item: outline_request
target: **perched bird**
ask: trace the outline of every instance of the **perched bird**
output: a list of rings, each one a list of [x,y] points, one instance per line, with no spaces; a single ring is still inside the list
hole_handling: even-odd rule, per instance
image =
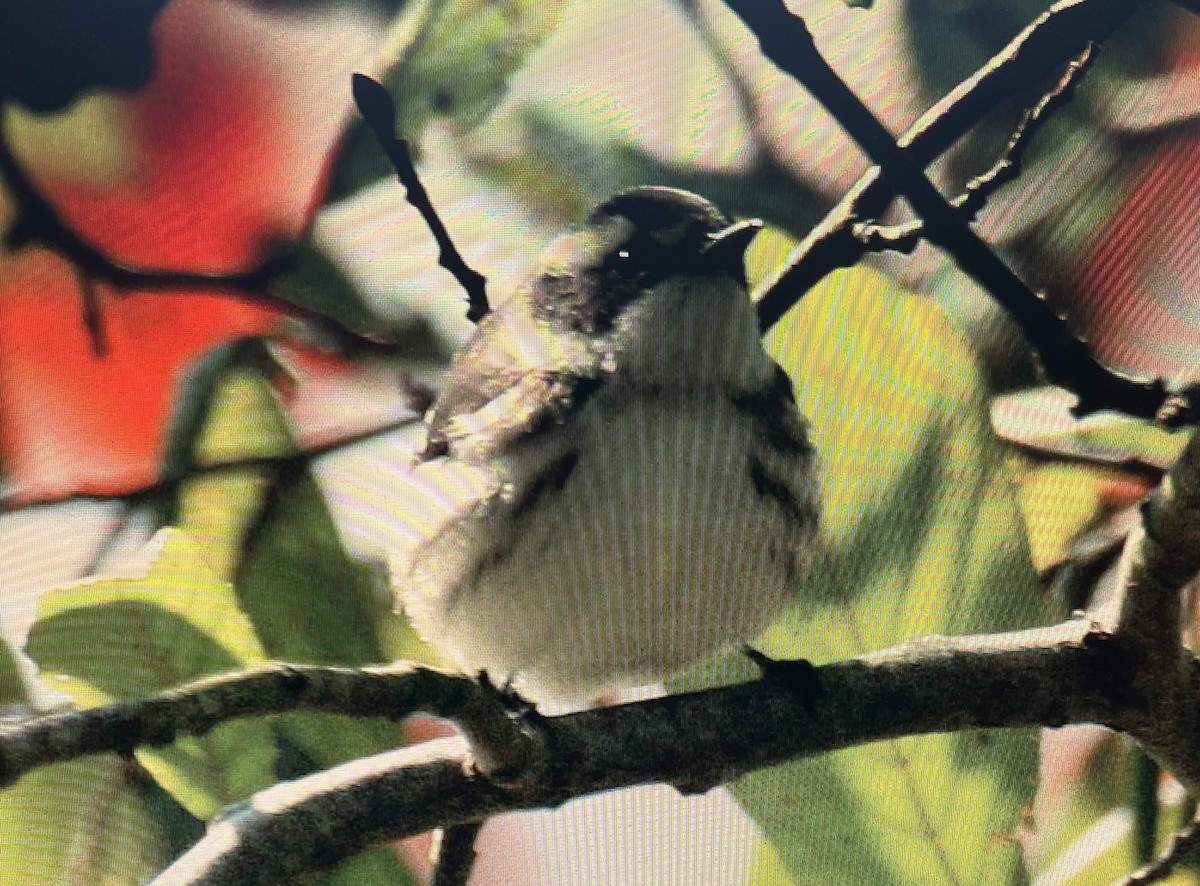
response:
[[[714,205],[692,193],[661,187],[636,187],[596,207],[582,230],[559,237],[544,252],[533,281],[486,317],[450,367],[446,386],[426,416],[427,437],[414,478],[429,491],[463,502],[440,520],[430,519],[396,581],[398,600],[416,628],[446,660],[472,675],[482,671],[534,701],[583,701],[611,688],[655,682],[705,660],[726,644],[754,639],[796,591],[817,542],[818,500],[814,452],[787,375],[764,351],[745,280],[743,254],[761,223],[732,224]]]

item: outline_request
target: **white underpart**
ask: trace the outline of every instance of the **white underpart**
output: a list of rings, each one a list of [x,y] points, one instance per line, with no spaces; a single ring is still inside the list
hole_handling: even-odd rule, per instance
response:
[[[503,503],[447,522],[420,551],[398,590],[406,613],[440,652],[468,674],[486,670],[497,683],[508,679],[531,700],[582,700],[612,686],[654,682],[704,660],[726,644],[756,637],[795,589],[778,552],[810,550],[815,526],[798,531],[775,502],[759,496],[749,474],[750,458],[757,456],[809,506],[815,493],[810,456],[787,458],[763,449],[754,423],[734,409],[728,394],[768,387],[775,369],[761,349],[752,305],[733,282],[701,285],[690,278],[668,282],[628,311],[612,334],[618,355],[614,374],[558,432],[492,466],[475,468],[479,487],[512,487],[513,497],[565,453],[578,452],[578,460],[563,489],[549,488],[514,532]],[[432,477],[462,472],[467,466],[452,456],[417,469]],[[479,558],[501,545],[504,557],[476,575]]]

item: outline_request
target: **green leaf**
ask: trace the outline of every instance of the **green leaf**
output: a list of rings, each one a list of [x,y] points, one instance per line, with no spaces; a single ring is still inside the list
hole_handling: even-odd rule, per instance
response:
[[[180,481],[174,496],[164,503],[164,519],[186,531],[194,540],[207,565],[223,580],[232,580],[244,535],[260,509],[273,472],[268,461],[294,455],[299,452],[277,402],[271,380],[283,374],[262,339],[248,338],[217,347],[192,367],[180,389],[177,413],[171,425],[170,442],[164,466],[164,476]],[[204,469],[241,463],[246,466],[203,473]]]
[[[149,565],[142,573],[127,577],[92,580],[47,592],[39,603],[39,618],[29,633],[28,651],[60,690],[67,691],[78,704],[88,706],[126,698],[140,698],[205,676],[264,661],[264,651],[247,616],[240,610],[231,584],[217,578],[205,564],[194,542],[179,530],[169,529],[161,531],[148,547]],[[226,722],[203,737],[184,737],[168,748],[138,751],[138,758],[162,786],[200,820],[274,782],[274,747],[270,727],[261,721]]]
[[[422,880],[399,864],[393,851],[385,847],[376,847],[363,852],[346,861],[320,881],[325,886],[375,886],[420,886]]]
[[[195,402],[178,427],[177,464],[203,466],[256,458],[259,462],[236,470],[194,474],[182,483],[168,509],[196,540],[207,564],[234,585],[237,600],[265,657],[276,660],[353,666],[390,660],[379,635],[403,635],[380,569],[356,561],[346,553],[328,508],[305,462],[283,459],[298,452],[266,374],[276,371],[267,351],[255,339],[212,353],[192,375],[192,386],[186,389]],[[355,721],[345,718],[305,714],[285,717],[276,722],[287,742],[281,764],[290,776],[396,746],[397,729],[387,721]],[[185,437],[188,428],[194,433],[189,445]]]
[[[272,364],[251,341],[211,355],[193,375],[194,416],[180,428],[178,465],[210,465],[248,459],[260,460],[243,468],[193,475],[181,484],[169,510],[197,541],[207,564],[233,583],[235,596],[265,657],[275,660],[352,666],[389,661],[394,643],[403,645],[411,630],[393,610],[382,570],[355,560],[346,552],[324,499],[305,461],[278,458],[297,453],[273,389],[263,372],[272,372]],[[386,720],[360,720],[326,715],[292,714],[274,720],[283,743],[279,766],[282,775],[289,777],[397,746],[398,727]],[[184,427],[194,428],[189,451]]]
[[[505,94],[509,79],[556,27],[563,4],[526,0],[416,0],[407,4],[395,22],[378,66],[380,74],[377,78],[388,88],[396,105],[399,133],[415,141],[433,118],[442,118],[465,130],[478,125]],[[332,171],[326,203],[342,199],[394,173],[365,125],[356,122],[348,131]]]
[[[45,886],[49,884],[77,884],[91,886],[136,886],[148,882],[168,861],[164,837],[155,821],[148,813],[143,794],[130,779],[127,766],[112,755],[63,763],[29,773],[0,795],[0,886]]]
[[[857,269],[834,275],[808,295],[771,334],[767,346],[792,376],[801,406],[810,419],[821,460],[824,546],[795,606],[759,642],[765,653],[837,661],[927,634],[960,634],[1014,629],[1040,623],[1048,618],[1029,559],[1020,512],[1001,448],[990,433],[981,372],[962,337],[930,302],[900,291],[877,271]],[[1037,735],[1030,730],[964,732],[877,743],[755,773],[734,785],[734,793],[761,827],[768,842],[755,882],[778,882],[767,875],[784,870],[795,882],[1009,883],[1025,881],[1016,832],[1032,797],[1037,771]],[[751,255],[751,277],[775,265],[790,245],[767,236]]]
[[[25,684],[18,667],[16,657],[7,642],[0,641],[0,710],[7,706],[14,705],[20,705],[27,701],[27,694]]]
[[[467,129],[477,124],[491,110],[506,91],[508,79],[557,26],[563,4],[531,0],[431,0],[427,3],[411,3],[411,21],[422,18],[410,42],[403,36],[392,44],[392,54],[383,81],[396,97],[399,124],[406,133],[418,133],[430,116],[442,116]],[[408,34],[402,23],[399,34]]]
[[[389,660],[380,634],[400,618],[392,612],[384,576],[378,568],[355,561],[346,552],[319,489],[307,469],[297,468],[279,472],[250,535],[245,540],[237,576],[238,593],[272,659],[355,666]],[[312,765],[321,767],[395,746],[398,742],[397,727],[386,720],[366,721],[304,714],[282,717],[281,728],[307,755]]]

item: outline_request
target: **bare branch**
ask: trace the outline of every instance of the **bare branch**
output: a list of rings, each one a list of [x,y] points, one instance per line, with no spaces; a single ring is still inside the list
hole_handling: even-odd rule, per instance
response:
[[[1090,642],[1096,655],[1109,659],[1116,688],[1112,697],[1119,709],[1112,724],[1133,735],[1158,764],[1175,775],[1194,795],[1200,787],[1200,705],[1195,692],[1200,691],[1200,663],[1182,641],[1180,589],[1200,570],[1200,432],[1193,432],[1181,456],[1142,508],[1142,523],[1129,534],[1119,566],[1120,592],[1090,616],[1095,630]]]
[[[360,761],[262,792],[209,828],[208,835],[155,880],[153,886],[223,886],[293,882],[301,872],[325,868],[377,842],[483,820],[506,811],[552,807],[584,794],[661,781],[694,793],[764,766],[867,742],[933,731],[1108,721],[1114,712],[1103,691],[1111,684],[1107,658],[1088,650],[1089,625],[1080,620],[1051,628],[985,637],[925,639],[901,648],[819,668],[820,698],[802,698],[777,681],[761,680],[540,720],[545,735],[543,758],[533,777],[500,784],[465,767],[465,748],[452,740],[437,741]],[[320,842],[301,836],[321,833]]]
[[[163,477],[156,482],[133,488],[118,494],[75,492],[55,498],[49,497],[29,501],[0,490],[0,514],[12,513],[74,501],[110,501],[115,500],[138,501],[173,489],[193,478],[256,467],[277,467],[284,468],[308,463],[316,459],[422,422],[424,392],[415,392],[414,397],[413,414],[297,451],[273,456],[256,456],[190,465],[188,469],[178,475]]]
[[[1029,145],[1038,132],[1056,111],[1070,103],[1080,82],[1093,65],[1099,51],[1099,45],[1090,41],[1083,51],[1069,63],[1058,82],[1041,99],[1035,106],[1024,114],[1021,122],[1006,146],[1004,152],[991,169],[968,183],[964,194],[956,206],[968,221],[973,221],[989,199],[1003,185],[1015,180],[1021,174],[1024,157]]]
[[[1154,417],[1161,409],[1168,394],[1161,380],[1137,380],[1102,366],[1039,294],[1034,292],[993,252],[949,204],[881,124],[821,56],[804,21],[789,11],[781,0],[725,0],[754,33],[765,56],[807,88],[880,168],[890,185],[907,200],[925,225],[926,237],[953,258],[956,264],[1005,308],[1037,352],[1049,379],[1077,393],[1076,413],[1083,414],[1103,408],[1114,408],[1135,416]]]
[[[1103,43],[1140,5],[1134,0],[1060,0],[1028,26],[984,66],[935,104],[898,139],[898,143],[916,164],[924,166],[941,155],[1005,99],[1032,89],[1084,49],[1089,42]],[[855,224],[879,217],[894,197],[877,167],[868,170],[816,227],[794,249],[781,273],[761,284],[755,292],[761,329],[768,330],[813,286],[831,271],[855,265],[865,254],[864,246],[854,235]]]
[[[386,89],[376,81],[359,72],[352,75],[352,88],[355,101],[360,113],[389,158],[406,193],[406,198],[421,214],[439,246],[439,264],[453,275],[467,294],[468,306],[467,318],[476,323],[489,312],[490,308],[486,292],[486,278],[468,266],[455,246],[445,226],[434,208],[413,164],[406,139],[395,136],[395,106]]]
[[[422,711],[456,721],[473,744],[477,769],[497,779],[519,779],[540,747],[527,724],[514,719],[498,693],[471,680],[404,663],[386,667],[357,669],[280,664],[206,679],[139,701],[124,701],[103,707],[49,714],[0,726],[0,785],[7,785],[35,767],[105,752],[128,754],[137,748],[164,746],[185,735],[202,735],[226,720],[304,709],[353,716],[382,716],[397,719]]]
[[[965,190],[950,202],[969,223],[974,221],[987,202],[1002,186],[1015,180],[1021,173],[1024,156],[1031,141],[1055,112],[1071,101],[1078,83],[1094,62],[1098,49],[1097,44],[1091,42],[1080,55],[1069,64],[1058,82],[1035,106],[1026,112],[1001,155],[989,170],[968,182]],[[855,236],[871,251],[895,251],[910,254],[924,236],[924,224],[918,219],[904,224],[891,226],[864,224],[855,227]]]

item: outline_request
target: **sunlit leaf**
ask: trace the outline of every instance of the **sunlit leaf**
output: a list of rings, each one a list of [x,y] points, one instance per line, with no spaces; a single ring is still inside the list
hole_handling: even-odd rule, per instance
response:
[[[324,664],[358,665],[388,661],[390,657],[384,645],[409,632],[392,610],[380,569],[357,561],[348,555],[306,462],[279,458],[297,453],[280,407],[279,399],[264,373],[278,374],[279,368],[260,342],[250,341],[233,344],[214,354],[194,371],[184,393],[192,405],[180,410],[170,464],[185,479],[168,511],[197,539],[204,562],[234,584],[234,592],[264,656],[277,660]],[[279,765],[287,776],[394,747],[400,736],[390,721],[357,720],[309,714],[293,714],[276,721],[285,741]],[[186,465],[208,466],[255,460],[236,470],[188,473]]]
[[[807,296],[770,335],[768,345],[793,378],[801,406],[812,421],[822,472],[824,546],[792,612],[784,615],[759,643],[769,655],[836,661],[928,634],[962,634],[1024,627],[1047,620],[1029,557],[1012,481],[988,423],[981,373],[963,338],[931,303],[906,293],[874,271],[858,269],[834,275]],[[756,773],[735,784],[734,792],[770,841],[755,882],[767,883],[772,869],[786,871],[795,882],[1014,883],[1025,876],[1016,834],[1033,793],[1037,769],[1036,734],[1028,730],[972,731],[878,743]],[[752,276],[770,267],[783,245],[768,237],[751,256]]]
[[[39,620],[31,629],[27,650],[59,689],[70,693],[78,704],[89,706],[124,698],[140,698],[198,678],[264,661],[264,651],[230,584],[216,577],[204,562],[194,542],[178,529],[161,532],[147,549],[148,567],[141,574],[87,581],[47,592],[39,603]],[[201,819],[273,782],[274,745],[269,727],[261,721],[227,722],[203,737],[181,738],[176,744],[160,750],[138,750],[139,761],[195,816]]]
[[[59,764],[26,775],[0,795],[0,886],[45,886],[49,884],[86,884],[98,886],[139,886],[148,882],[169,861],[161,828],[147,810],[143,792],[132,782],[127,765],[112,755]]]
[[[232,582],[244,534],[260,509],[271,478],[269,460],[296,454],[297,449],[279,407],[270,377],[281,378],[283,372],[261,339],[244,339],[215,349],[190,369],[178,398],[162,473],[168,478],[183,479],[174,498],[164,503],[164,518],[189,532],[209,567],[222,579]],[[240,463],[241,467],[206,470]]]
[[[992,406],[992,423],[1000,438],[1052,456],[1066,457],[1101,463],[1118,464],[1137,462],[1165,470],[1176,461],[1186,442],[1186,434],[1168,432],[1148,421],[1136,419],[1114,412],[1098,412],[1079,419],[1069,412],[1077,398],[1060,388],[1040,388],[997,397]]]

